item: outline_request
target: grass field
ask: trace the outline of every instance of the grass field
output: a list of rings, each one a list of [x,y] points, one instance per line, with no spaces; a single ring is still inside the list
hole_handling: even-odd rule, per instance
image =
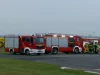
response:
[[[8,52],[5,52],[4,47],[2,48],[0,48],[0,54],[4,54]]]
[[[95,74],[85,73],[85,72],[77,70],[61,70],[60,67],[53,65],[45,63],[43,63],[28,61],[18,60],[14,59],[0,58],[0,75],[97,75]],[[8,53],[4,51],[4,48],[0,48],[0,54],[5,54]]]
[[[41,63],[28,61],[18,60],[12,59],[0,58],[0,75],[95,75],[97,74],[92,74],[86,73],[82,71],[74,70],[61,70],[60,67],[53,65],[45,63]]]

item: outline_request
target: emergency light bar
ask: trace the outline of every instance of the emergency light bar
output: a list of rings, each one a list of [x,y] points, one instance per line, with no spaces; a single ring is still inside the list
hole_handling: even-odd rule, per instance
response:
[[[73,36],[69,36],[72,38],[73,38]]]
[[[65,37],[65,35],[62,35],[62,37]]]
[[[57,37],[57,35],[52,35],[55,37]]]

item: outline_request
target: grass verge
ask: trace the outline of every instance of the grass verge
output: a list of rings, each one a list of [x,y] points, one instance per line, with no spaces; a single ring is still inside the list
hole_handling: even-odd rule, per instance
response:
[[[86,72],[75,70],[61,70],[60,67],[53,65],[45,63],[34,62],[30,61],[17,60],[13,59],[0,58],[0,75],[95,75],[97,74],[84,73]]]
[[[5,50],[3,46],[1,49],[0,47],[0,54],[8,54],[8,52],[5,52]]]
[[[0,54],[4,54],[8,52],[5,52],[4,47],[3,47],[1,48],[0,49]]]

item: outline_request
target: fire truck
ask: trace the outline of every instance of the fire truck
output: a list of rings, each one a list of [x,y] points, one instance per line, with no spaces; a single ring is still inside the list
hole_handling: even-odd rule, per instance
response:
[[[83,43],[84,53],[90,53],[89,49],[88,44],[93,43],[94,47],[94,51],[95,49],[95,44],[96,46],[99,42],[100,44],[100,38],[88,37],[82,37],[83,41]],[[86,46],[86,44],[87,44],[87,45]]]
[[[89,45],[89,42],[93,42],[93,44],[98,43],[100,42],[100,39],[98,38],[91,38],[87,37],[86,39],[85,37],[81,39],[83,39],[83,44],[84,46],[87,42]]]
[[[44,42],[45,46],[45,54],[50,54],[48,53],[57,54],[59,52],[69,53],[69,52],[77,54],[77,53],[81,53],[84,52],[83,47],[83,40],[80,36],[74,35],[60,34],[56,34],[52,33],[50,34],[51,33],[43,35],[45,40],[45,44]]]
[[[30,36],[26,35],[21,36],[11,35],[6,35],[5,38],[5,51],[10,53],[13,54],[19,53],[22,54],[30,55],[31,54],[35,54],[39,55],[43,53],[45,53],[44,44],[44,38],[39,36],[32,36],[28,35]]]

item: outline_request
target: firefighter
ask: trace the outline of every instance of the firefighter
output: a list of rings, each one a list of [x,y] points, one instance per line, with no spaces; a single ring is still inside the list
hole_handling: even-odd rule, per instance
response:
[[[95,42],[94,47],[94,52],[96,55],[97,51],[97,42]]]
[[[88,46],[89,48],[89,53],[93,53],[94,51],[94,47],[93,42],[90,42]]]
[[[87,42],[84,46],[85,52],[85,53],[89,51],[88,44]]]
[[[100,43],[98,43],[97,47],[97,51],[99,55],[100,53]]]

